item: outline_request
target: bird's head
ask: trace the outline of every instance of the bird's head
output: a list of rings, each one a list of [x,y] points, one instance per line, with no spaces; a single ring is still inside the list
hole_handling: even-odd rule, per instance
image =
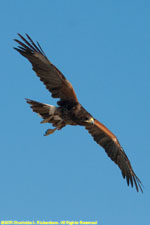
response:
[[[91,124],[95,125],[94,124],[94,118],[92,117],[88,117],[90,118],[86,118],[85,122]]]
[[[88,124],[93,124],[94,126],[94,121],[95,121],[91,114],[86,111],[83,107],[83,105],[82,107],[79,103],[77,106],[78,107],[76,111],[78,112],[77,115],[78,122],[82,125],[86,126],[84,125]]]

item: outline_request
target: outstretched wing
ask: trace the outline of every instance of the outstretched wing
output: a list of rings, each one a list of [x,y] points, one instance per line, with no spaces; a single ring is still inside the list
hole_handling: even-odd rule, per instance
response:
[[[78,102],[75,92],[71,84],[59,70],[49,61],[38,42],[37,41],[37,45],[33,42],[31,38],[26,33],[27,39],[25,39],[22,35],[18,34],[23,41],[23,42],[20,41],[16,39],[14,40],[19,44],[18,48],[13,48],[16,50],[22,55],[28,59],[31,63],[34,71],[35,71],[37,75],[40,79],[45,85],[48,90],[52,93],[52,97],[56,98],[60,98],[60,100],[59,104],[61,104],[64,102]]]
[[[139,191],[139,187],[142,193],[143,192],[142,188],[142,184],[140,180],[136,175],[133,170],[129,160],[127,156],[119,143],[119,142],[112,132],[107,129],[103,124],[96,120],[94,122],[94,125],[90,124],[87,124],[85,128],[88,130],[88,131],[93,137],[96,142],[105,149],[105,151],[110,158],[118,165],[121,170],[123,178],[126,178],[128,186],[131,184],[131,186],[135,185],[137,191]]]

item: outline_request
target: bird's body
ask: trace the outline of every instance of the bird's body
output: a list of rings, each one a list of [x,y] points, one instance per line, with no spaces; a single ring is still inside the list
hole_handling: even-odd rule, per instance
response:
[[[80,103],[75,104],[71,106],[66,104],[62,104],[62,105],[57,107],[55,106],[50,105],[41,103],[39,102],[28,99],[27,100],[27,104],[28,102],[31,106],[32,110],[40,115],[43,119],[44,120],[40,122],[43,123],[50,123],[59,130],[63,128],[64,126],[69,125],[79,125],[83,126],[87,125],[87,122],[84,121],[92,118],[91,114],[90,114],[84,109]]]
[[[128,158],[115,135],[101,123],[97,120],[89,113],[85,110],[78,100],[74,90],[71,84],[59,70],[49,61],[38,42],[37,41],[37,46],[27,34],[27,39],[26,39],[19,34],[20,38],[24,41],[14,40],[20,45],[16,50],[31,62],[33,69],[37,75],[51,93],[53,98],[57,98],[61,99],[57,102],[58,106],[54,106],[42,103],[28,99],[26,99],[27,103],[31,105],[32,110],[40,115],[43,119],[41,123],[49,123],[56,128],[52,129],[48,129],[45,134],[45,136],[51,134],[57,130],[61,129],[67,125],[79,125],[85,127],[92,136],[97,143],[104,148],[108,156],[118,165],[121,170],[123,178],[126,178],[128,186],[130,183],[132,187],[135,185],[137,191],[141,190],[143,192],[141,185],[141,182],[134,172],[132,168],[131,164]]]

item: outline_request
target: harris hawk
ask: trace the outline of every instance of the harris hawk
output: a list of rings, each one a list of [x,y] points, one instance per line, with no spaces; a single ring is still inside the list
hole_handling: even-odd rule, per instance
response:
[[[56,131],[61,129],[67,125],[77,125],[84,126],[92,136],[95,141],[101,146],[102,146],[109,157],[117,164],[121,171],[123,176],[126,180],[128,185],[135,186],[137,193],[140,189],[143,193],[142,184],[140,180],[136,175],[132,168],[131,164],[126,154],[115,135],[112,132],[85,110],[78,100],[74,90],[71,84],[65,77],[48,59],[41,47],[39,43],[35,44],[28,34],[26,34],[26,38],[19,34],[18,34],[22,41],[15,39],[19,46],[14,48],[16,50],[23,56],[29,60],[32,65],[32,67],[36,74],[45,85],[48,90],[50,91],[53,98],[59,98],[59,101],[57,102],[57,106],[41,103],[30,99],[26,99],[27,103],[31,105],[31,109],[44,119],[40,123],[50,123],[55,129],[48,129],[44,135],[46,136]]]

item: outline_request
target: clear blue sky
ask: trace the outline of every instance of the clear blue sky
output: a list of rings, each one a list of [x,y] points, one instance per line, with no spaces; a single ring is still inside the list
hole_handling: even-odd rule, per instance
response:
[[[128,224],[147,225],[150,220],[150,134],[149,130],[150,124],[150,1],[141,0],[111,1],[81,0],[55,0],[34,1],[7,0],[1,2],[0,12],[1,54],[1,131],[0,164],[0,219],[7,220],[78,220],[93,221],[98,220],[99,225],[124,225]],[[49,59],[58,67],[72,84],[80,101],[89,112],[107,126],[118,138],[129,158],[136,173],[145,185],[144,194],[138,193],[132,188],[127,186],[126,182],[122,177],[119,169],[106,155],[103,149],[96,144],[84,128],[80,127],[67,127],[47,137],[42,136],[45,130],[49,128],[48,124],[40,125],[41,118],[31,111],[24,98],[29,98],[51,104],[56,104],[56,99],[52,99],[48,91],[36,76],[27,60],[12,49],[16,45],[13,39],[17,37],[17,32],[23,34],[28,33],[33,39],[39,41]]]

